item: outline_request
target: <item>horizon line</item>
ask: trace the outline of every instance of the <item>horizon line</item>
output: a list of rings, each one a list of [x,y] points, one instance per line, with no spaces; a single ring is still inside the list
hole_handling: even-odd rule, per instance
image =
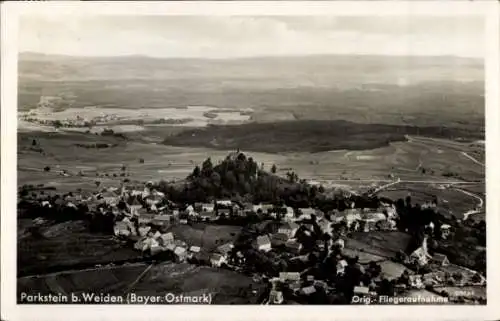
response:
[[[152,59],[193,60],[197,59],[202,60],[239,60],[261,58],[293,58],[308,57],[331,56],[371,57],[393,57],[402,58],[406,57],[417,58],[454,58],[466,60],[482,61],[484,65],[485,57],[478,57],[455,55],[415,55],[393,54],[377,54],[355,53],[350,54],[346,53],[324,53],[302,54],[292,54],[288,55],[284,54],[276,55],[271,54],[267,55],[242,56],[224,57],[179,56],[155,56],[144,54],[103,55],[76,55],[57,53],[48,53],[32,51],[18,51],[18,58],[22,55],[32,55],[74,58],[94,59],[117,58],[145,58]]]

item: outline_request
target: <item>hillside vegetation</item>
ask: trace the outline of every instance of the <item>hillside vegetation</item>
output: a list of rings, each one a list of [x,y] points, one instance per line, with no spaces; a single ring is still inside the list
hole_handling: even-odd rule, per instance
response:
[[[463,138],[474,139],[482,139],[485,133],[473,132],[463,129],[440,127],[423,127],[374,124],[361,124],[344,121],[329,121],[309,120],[259,124],[253,123],[240,125],[218,126],[210,126],[206,128],[188,130],[164,139],[164,144],[179,146],[188,146],[207,147],[223,149],[231,149],[244,148],[250,151],[277,152],[297,152],[302,151],[315,152],[346,149],[351,150],[358,150],[371,149],[387,145],[392,141],[405,141],[405,135],[417,135],[453,139]]]

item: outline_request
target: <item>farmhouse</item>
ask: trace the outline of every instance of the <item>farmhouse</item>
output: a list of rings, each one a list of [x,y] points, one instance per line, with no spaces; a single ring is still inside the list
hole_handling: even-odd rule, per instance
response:
[[[355,286],[353,291],[355,295],[365,296],[369,295],[369,288],[365,286]]]
[[[160,238],[163,242],[164,245],[174,242],[174,237],[173,233],[169,232],[170,233],[165,233],[160,236]]]
[[[289,239],[285,244],[286,249],[291,252],[295,254],[299,254],[303,247],[302,244],[295,239]]]
[[[142,237],[147,235],[151,229],[151,227],[149,226],[141,226],[138,228],[138,232],[141,237],[142,235]]]
[[[186,248],[179,246],[177,246],[174,251],[175,256],[178,261],[181,262],[185,260],[187,256],[187,253]]]
[[[435,253],[432,257],[431,262],[436,264],[440,266],[446,266],[450,263],[446,255],[438,253]]]
[[[232,201],[230,200],[216,200],[217,207],[218,206],[231,207],[232,205]]]
[[[275,247],[283,245],[289,240],[289,238],[288,234],[281,233],[277,233],[273,235],[271,239],[272,246]]]
[[[189,248],[189,252],[194,253],[199,253],[201,251],[201,247],[197,246],[192,246]]]
[[[148,224],[152,223],[152,222],[155,217],[155,215],[153,214],[141,214],[138,219],[138,223],[141,224]]]
[[[278,233],[284,234],[288,236],[289,238],[294,237],[299,227],[299,225],[293,222],[284,222],[278,229]]]
[[[128,236],[132,233],[131,232],[127,223],[122,221],[118,221],[120,222],[116,222],[114,226],[114,234],[117,236]]]
[[[256,240],[254,242],[254,248],[260,251],[267,251],[271,250],[271,243],[269,237],[266,235],[262,236],[258,236]]]
[[[213,221],[217,220],[217,216],[215,212],[211,211],[204,211],[206,212],[201,212],[199,215],[200,220],[203,221]]]
[[[195,207],[194,205],[195,210],[196,210],[200,212],[214,212],[215,208],[215,207],[213,203],[195,203]]]

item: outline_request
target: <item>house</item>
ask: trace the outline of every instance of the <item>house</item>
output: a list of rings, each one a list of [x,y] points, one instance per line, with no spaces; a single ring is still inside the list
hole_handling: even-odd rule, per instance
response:
[[[284,206],[285,210],[285,214],[284,215],[285,219],[287,219],[291,220],[295,218],[295,213],[292,207]]]
[[[315,293],[316,292],[316,288],[313,286],[307,286],[309,287],[305,287],[300,289],[300,293],[303,295],[310,295]]]
[[[286,249],[291,252],[295,254],[299,254],[303,247],[302,244],[295,239],[289,239],[285,244]]]
[[[151,255],[155,255],[159,253],[164,251],[164,248],[158,243],[154,243],[154,244],[150,246],[150,249]]]
[[[114,205],[118,203],[118,200],[119,196],[116,192],[107,190],[109,191],[107,191],[101,193],[101,196],[104,202],[109,205]]]
[[[310,220],[312,217],[312,215],[316,215],[316,210],[312,208],[299,208],[298,211],[300,213],[299,217],[294,220],[298,221],[305,220]]]
[[[290,238],[294,237],[299,227],[299,225],[293,222],[285,222],[281,224],[281,225],[278,229],[278,233],[288,235],[289,239]]]
[[[271,290],[269,295],[269,299],[268,300],[269,304],[282,304],[284,301],[283,293],[280,291],[275,290]]]
[[[218,216],[222,216],[226,217],[226,218],[231,216],[231,209],[225,208],[221,208],[217,209],[217,214]]]
[[[127,203],[130,208],[132,214],[136,213],[137,211],[143,207],[142,205],[139,201],[137,197],[130,197],[129,199],[128,197]]]
[[[425,287],[423,286],[425,286],[420,275],[410,275],[409,278],[409,282],[411,287],[420,289]]]
[[[152,220],[151,223],[158,226],[169,226],[171,221],[171,216],[169,215],[155,215]]]
[[[216,200],[217,207],[218,206],[231,207],[232,205],[232,201],[230,200]]]
[[[210,258],[210,262],[213,267],[220,267],[227,262],[226,260],[226,256],[218,253],[214,253]]]
[[[318,224],[320,228],[323,233],[331,235],[333,233],[333,229],[332,222],[326,219],[322,219],[318,221]]]
[[[232,250],[234,247],[233,243],[229,242],[219,246],[218,248],[217,246],[217,252],[224,255],[228,255]]]
[[[446,266],[450,264],[450,263],[446,255],[438,253],[435,253],[432,257],[431,262],[436,264],[440,266]]]
[[[354,289],[354,295],[363,296],[368,296],[370,291],[369,292],[369,288],[365,286],[355,286]]]
[[[114,226],[114,234],[117,236],[128,236],[132,233],[131,232],[127,223],[122,221],[118,221],[120,222],[116,222]]]
[[[191,246],[189,249],[190,252],[193,253],[199,253],[201,251],[201,247],[197,246]]]
[[[141,224],[148,224],[152,223],[153,220],[155,216],[153,215],[155,214],[150,214],[142,213],[138,218],[138,223]]]
[[[345,241],[343,239],[339,238],[336,240],[335,240],[333,244],[339,246],[341,250],[342,249],[345,247]]]
[[[300,282],[300,273],[298,272],[279,272],[279,280],[284,283],[295,282]]]
[[[195,203],[195,207],[194,205],[195,210],[199,211],[200,212],[214,212],[215,208],[215,205],[212,203]]]
[[[177,246],[176,247],[175,243],[171,242],[173,243],[168,243],[165,247],[165,249],[170,251],[173,252],[174,252]]]
[[[268,236],[266,235],[262,236],[258,236],[254,243],[255,250],[256,249],[260,251],[267,251],[271,250],[271,242]]]
[[[215,212],[211,211],[203,211],[205,212],[201,212],[199,215],[200,220],[205,221],[213,221],[217,220],[217,216]]]
[[[179,222],[181,224],[188,224],[188,220],[186,219],[180,219]]]
[[[441,234],[441,238],[443,239],[447,239],[449,236],[451,232],[451,226],[447,224],[442,224],[440,228]]]
[[[154,232],[154,233],[152,237],[156,239],[160,238],[162,234],[158,231]]]
[[[175,242],[174,241],[174,236],[172,232],[168,232],[170,233],[165,233],[160,236],[160,238],[163,242],[164,245]]]
[[[272,235],[271,239],[271,243],[273,247],[277,247],[285,244],[289,239],[289,238],[288,234],[281,233],[277,233],[277,234]]]
[[[348,264],[346,260],[342,260],[337,263],[336,268],[337,275],[343,275],[345,272],[345,268],[346,268]]]
[[[149,226],[141,226],[138,228],[138,232],[141,237],[143,237],[147,235],[151,229],[151,227]]]
[[[187,256],[187,252],[186,248],[179,246],[177,246],[174,251],[174,253],[178,261],[181,262],[185,260]]]

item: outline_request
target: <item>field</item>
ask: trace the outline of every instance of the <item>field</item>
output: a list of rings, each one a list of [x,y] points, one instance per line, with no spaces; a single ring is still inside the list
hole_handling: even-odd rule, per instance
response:
[[[132,292],[138,295],[164,295],[168,293],[199,294],[212,294],[213,304],[233,304],[256,303],[258,296],[264,287],[262,283],[256,283],[249,277],[227,270],[203,267],[187,264],[179,264],[163,263],[158,265],[149,266],[145,264],[133,264],[121,266],[50,274],[38,277],[28,277],[18,278],[17,293],[25,292],[29,294],[35,294],[34,289],[42,294],[60,294],[103,293],[124,296],[128,293]]]
[[[61,223],[41,230],[41,234],[45,237],[28,236],[18,239],[18,275],[42,274],[52,271],[57,271],[109,263],[109,262],[139,259],[139,254],[131,248],[128,248],[116,241],[112,236],[95,234],[90,232],[78,225],[82,225],[82,222],[77,221],[69,223]]]
[[[77,294],[85,292],[102,293],[107,293],[115,295],[122,295],[128,287],[148,266],[140,263],[122,266],[108,267],[93,269],[55,273],[42,276],[18,278],[17,291],[19,293],[23,292],[33,294],[34,291],[44,294],[53,293],[55,294],[60,293],[69,295],[73,293]]]
[[[211,293],[213,297],[213,303],[218,304],[233,304],[256,303],[259,293],[266,286],[261,283],[255,283],[252,278],[232,271],[207,267],[198,266],[187,264],[160,264],[151,268],[144,276],[133,288],[133,292],[140,295],[151,295],[155,294],[162,295],[169,292],[186,294],[191,292],[202,293]],[[256,294],[252,293],[253,290],[257,290]]]
[[[211,253],[216,248],[221,245],[235,240],[241,230],[242,227],[225,225],[212,225],[201,223],[199,223],[192,226],[186,225],[180,225],[174,226],[169,230],[173,232],[176,238],[184,241],[190,245],[200,246],[204,252]]]
[[[346,240],[345,248],[380,256],[386,258],[393,258],[400,250],[405,251],[410,241],[411,235],[401,232],[393,232],[373,231],[368,233],[362,232],[358,232],[352,233],[351,237]]]

